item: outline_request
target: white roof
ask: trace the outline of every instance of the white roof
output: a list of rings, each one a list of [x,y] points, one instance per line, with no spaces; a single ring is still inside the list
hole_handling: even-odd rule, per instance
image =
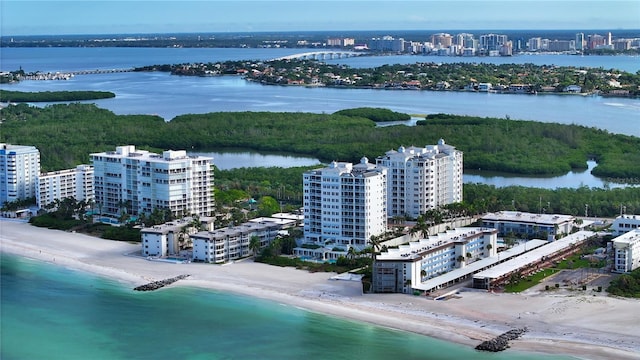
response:
[[[474,275],[474,278],[489,278],[494,279],[510,273],[534,262],[539,261],[544,257],[551,255],[582,242],[596,234],[590,231],[579,231],[579,232],[569,235],[561,239],[554,241],[530,251],[513,259],[495,266],[491,268]]]
[[[613,239],[613,243],[616,244],[616,243],[620,244],[622,243],[627,244],[631,244],[635,242],[640,241],[640,229],[634,229],[617,237]]]
[[[495,256],[485,258],[474,262],[463,268],[456,269],[421,283],[414,287],[415,289],[427,291],[433,289],[457,279],[479,271],[484,268],[492,266],[500,261],[517,256],[523,253],[528,249],[530,250],[547,244],[546,240],[529,240],[526,244],[519,245],[499,253]]]
[[[499,221],[518,222],[542,224],[550,224],[548,225],[560,224],[574,220],[574,217],[570,215],[550,214],[538,214],[514,211],[502,211],[494,213],[489,213],[482,217],[482,221]]]

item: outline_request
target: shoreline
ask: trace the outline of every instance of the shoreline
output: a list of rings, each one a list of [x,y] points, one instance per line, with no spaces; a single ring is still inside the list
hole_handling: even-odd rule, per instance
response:
[[[435,301],[423,297],[401,294],[363,294],[360,282],[329,279],[335,273],[312,273],[291,268],[282,268],[254,262],[250,259],[223,265],[199,264],[178,264],[148,261],[134,254],[140,250],[140,245],[101,239],[82,234],[38,228],[23,222],[0,220],[0,252],[50,263],[116,280],[131,288],[150,282],[187,274],[191,276],[166,287],[189,286],[247,296],[280,303],[317,313],[423,335],[445,341],[472,347],[514,328],[526,327],[530,330],[519,339],[512,341],[510,351],[563,355],[589,359],[640,359],[640,339],[633,335],[640,333],[640,324],[630,315],[637,312],[640,301],[633,299],[620,299],[600,294],[596,296],[578,295],[568,292],[544,294],[534,288],[520,294],[496,294],[472,290],[463,290],[447,301]]]

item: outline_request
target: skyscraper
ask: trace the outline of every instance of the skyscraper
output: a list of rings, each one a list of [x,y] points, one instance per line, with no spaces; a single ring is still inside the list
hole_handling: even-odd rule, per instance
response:
[[[577,33],[575,39],[575,46],[576,50],[580,51],[584,50],[585,40],[585,38],[584,33]]]

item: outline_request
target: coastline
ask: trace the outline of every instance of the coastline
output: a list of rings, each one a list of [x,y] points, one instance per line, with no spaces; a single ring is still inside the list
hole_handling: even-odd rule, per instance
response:
[[[561,354],[588,359],[640,359],[640,339],[633,335],[640,333],[640,324],[630,315],[636,313],[640,301],[615,298],[600,294],[596,296],[578,295],[570,293],[542,294],[534,288],[522,294],[497,294],[475,291],[463,291],[452,299],[440,301],[402,294],[362,294],[360,282],[330,280],[334,273],[311,273],[291,268],[282,268],[254,262],[250,259],[225,265],[195,264],[177,264],[149,261],[135,255],[141,245],[100,239],[86,235],[33,227],[25,222],[0,220],[0,252],[34,259],[114,279],[132,287],[186,273],[191,276],[170,286],[192,286],[254,297],[277,302],[314,312],[420,334],[471,347],[513,328],[527,327],[529,331],[520,339],[511,342],[511,349],[535,353]]]

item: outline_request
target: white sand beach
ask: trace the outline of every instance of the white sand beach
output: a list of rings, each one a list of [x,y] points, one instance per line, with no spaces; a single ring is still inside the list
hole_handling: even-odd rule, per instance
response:
[[[37,228],[25,223],[12,221],[0,221],[0,248],[3,252],[53,263],[70,268],[90,272],[118,280],[132,287],[184,274],[192,275],[169,286],[195,286],[267,299],[316,312],[422,334],[474,347],[484,340],[490,339],[510,329],[526,327],[530,330],[520,339],[511,342],[511,349],[552,354],[564,354],[586,359],[640,359],[640,300],[622,299],[608,296],[604,293],[576,293],[560,291],[550,295],[533,289],[521,294],[495,294],[482,291],[463,291],[447,301],[436,301],[423,297],[399,294],[362,294],[360,282],[329,279],[335,273],[316,273],[255,263],[251,259],[224,265],[198,264],[178,264],[149,261],[133,254],[140,252],[140,245],[106,240],[80,234]]]

